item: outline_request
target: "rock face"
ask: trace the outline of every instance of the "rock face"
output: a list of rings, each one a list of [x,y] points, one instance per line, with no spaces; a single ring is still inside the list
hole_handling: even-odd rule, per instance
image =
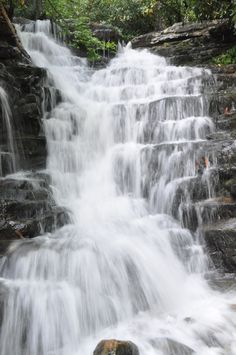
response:
[[[133,39],[132,44],[133,48],[148,48],[155,53],[170,58],[171,64],[182,65],[187,65],[185,64],[195,65],[207,63],[214,56],[216,56],[235,45],[235,40],[236,38],[232,26],[228,20],[216,20],[214,21],[205,21],[201,23],[186,24],[178,23],[160,32],[154,32],[139,36]]]
[[[18,38],[14,27],[8,19],[4,9],[0,6],[0,87],[7,95],[7,99],[12,116],[10,117],[12,132],[12,140],[15,147],[16,165],[14,170],[5,159],[10,155],[9,146],[9,138],[6,129],[3,103],[0,99],[0,136],[1,140],[0,151],[1,164],[0,179],[0,254],[4,253],[10,242],[15,239],[34,237],[44,232],[50,232],[68,222],[69,218],[67,212],[56,206],[50,187],[50,180],[47,174],[34,172],[46,168],[46,141],[43,128],[42,119],[43,115],[42,108],[43,99],[47,102],[47,96],[50,92],[46,85],[46,78],[47,74],[44,69],[38,68],[33,65],[28,55],[24,50]],[[29,171],[28,173],[8,176],[6,175],[19,170]]]
[[[98,344],[93,353],[93,355],[139,355],[139,351],[136,345],[130,341],[123,341],[117,340],[111,339],[113,340],[103,340]]]

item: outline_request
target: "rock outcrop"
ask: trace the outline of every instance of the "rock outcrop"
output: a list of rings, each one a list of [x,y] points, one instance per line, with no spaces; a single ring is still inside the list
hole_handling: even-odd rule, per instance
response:
[[[137,37],[132,40],[132,44],[133,48],[149,48],[152,52],[169,58],[172,64],[179,65],[197,65],[207,63],[214,57],[222,53],[226,50],[234,46],[236,37],[231,24],[228,20],[216,20],[214,21],[206,21],[199,23],[186,24],[178,23],[160,32],[153,32]]]

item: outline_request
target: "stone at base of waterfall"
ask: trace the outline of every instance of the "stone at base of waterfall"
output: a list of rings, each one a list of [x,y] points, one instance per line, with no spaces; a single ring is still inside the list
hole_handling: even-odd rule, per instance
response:
[[[139,355],[139,351],[137,346],[133,343],[130,341],[124,341],[118,340],[111,339],[107,340],[102,340],[96,347],[93,353],[93,355]]]

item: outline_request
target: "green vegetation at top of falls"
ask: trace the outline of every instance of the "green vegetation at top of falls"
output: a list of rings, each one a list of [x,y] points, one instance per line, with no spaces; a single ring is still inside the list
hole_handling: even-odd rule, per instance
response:
[[[231,19],[233,24],[235,21],[236,5],[233,0],[210,0],[206,2],[199,0],[109,0],[39,0],[35,1],[23,0],[2,0],[0,3],[4,4],[8,10],[10,16],[19,16],[34,19],[50,18],[59,25],[71,46],[86,52],[90,60],[96,60],[106,52],[111,53],[116,51],[116,45],[119,39],[131,40],[135,36],[154,31],[161,31],[165,28],[172,25],[177,22],[189,23],[189,22],[227,18]],[[119,38],[113,36],[114,32],[119,33]],[[97,32],[102,33],[102,36],[97,36]],[[105,25],[102,29],[96,27]],[[108,32],[111,38],[106,37]]]

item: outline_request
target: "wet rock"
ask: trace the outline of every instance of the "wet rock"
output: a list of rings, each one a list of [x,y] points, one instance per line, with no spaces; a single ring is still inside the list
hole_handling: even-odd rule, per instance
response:
[[[139,355],[139,351],[137,346],[133,343],[130,341],[125,341],[115,340],[111,339],[113,340],[102,340],[96,347],[92,355]]]
[[[7,17],[6,13],[1,10],[0,13],[0,63],[1,67],[0,74],[0,85],[8,93],[9,104],[12,109],[12,119],[13,139],[16,145],[18,166],[22,169],[36,169],[45,168],[46,162],[46,143],[43,130],[42,117],[43,117],[42,106],[42,100],[47,98],[47,94],[43,94],[43,88],[45,84],[46,72],[44,69],[35,67],[32,63],[29,57],[25,52],[16,33],[14,26]],[[0,137],[7,137],[3,130],[0,116]],[[6,169],[2,169],[2,175],[9,173],[6,163]],[[1,117],[1,106],[0,108],[0,115]],[[4,143],[4,139],[0,141]]]
[[[44,168],[46,164],[46,143],[43,131],[42,118],[42,101],[43,99],[41,85],[43,85],[43,81],[45,77],[45,72],[26,65],[20,65],[17,67],[11,65],[7,66],[4,66],[5,70],[0,79],[0,85],[3,86],[9,97],[9,104],[12,108],[13,118],[12,116],[13,139],[16,145],[18,156],[17,160],[20,167],[25,170],[31,168],[35,169]],[[4,136],[3,126],[0,124],[0,136]],[[3,170],[3,176],[9,172]]]

